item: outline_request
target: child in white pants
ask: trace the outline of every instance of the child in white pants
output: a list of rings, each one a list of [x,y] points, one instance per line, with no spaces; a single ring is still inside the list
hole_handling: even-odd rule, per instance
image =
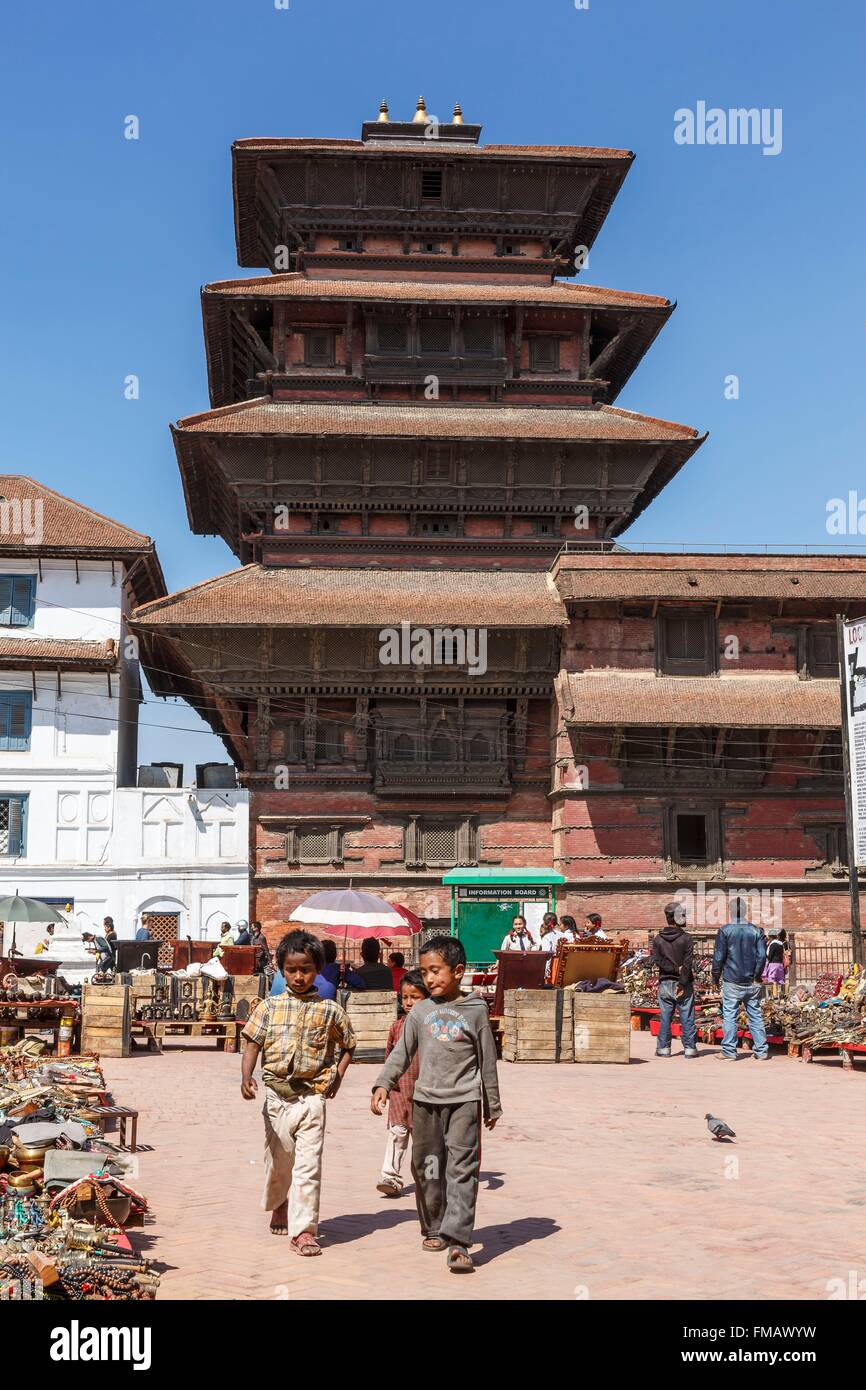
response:
[[[389,1198],[401,1195],[403,1185],[401,1170],[411,1135],[413,1094],[419,1064],[417,1055],[389,1097],[388,1120],[388,1135],[381,1175],[376,1189]],[[386,1059],[401,1037],[406,1018],[415,1003],[428,997],[420,971],[410,971],[400,981],[400,1012],[389,1031],[386,1047]]]

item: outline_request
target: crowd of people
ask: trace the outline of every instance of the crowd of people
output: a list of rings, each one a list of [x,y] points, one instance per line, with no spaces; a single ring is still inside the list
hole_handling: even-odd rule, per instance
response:
[[[530,929],[525,916],[518,914],[513,918],[511,928],[504,938],[500,950],[505,951],[542,951],[554,955],[561,941],[572,942],[603,941],[610,939],[602,929],[602,917],[596,912],[586,913],[583,926],[579,927],[573,915],[563,914],[560,919],[555,912],[549,911],[543,914],[537,933]]]

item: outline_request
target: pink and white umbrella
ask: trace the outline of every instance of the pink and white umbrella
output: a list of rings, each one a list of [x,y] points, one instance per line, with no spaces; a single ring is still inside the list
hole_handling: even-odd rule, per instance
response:
[[[328,929],[331,933],[342,932],[345,939],[362,939],[366,937],[411,937],[414,930],[403,914],[407,909],[401,909],[373,895],[351,889],[319,892],[313,895],[291,913],[292,920]]]

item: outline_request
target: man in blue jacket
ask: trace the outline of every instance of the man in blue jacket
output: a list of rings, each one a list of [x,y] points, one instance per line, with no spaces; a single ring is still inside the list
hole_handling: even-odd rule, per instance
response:
[[[717,988],[721,980],[723,1025],[722,1059],[737,1060],[737,1018],[740,1006],[744,1006],[753,1042],[753,1057],[758,1060],[768,1060],[769,1054],[765,1028],[760,1006],[762,990],[761,978],[766,961],[767,951],[765,933],[745,919],[746,902],[738,897],[733,904],[733,920],[717,932],[712,968],[713,983]]]

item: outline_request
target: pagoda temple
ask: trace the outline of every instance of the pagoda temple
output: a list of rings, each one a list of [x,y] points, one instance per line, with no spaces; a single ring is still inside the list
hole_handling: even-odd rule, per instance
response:
[[[563,909],[600,911],[617,931],[655,928],[675,885],[735,882],[785,891],[797,925],[842,928],[847,921],[834,613],[866,611],[866,560],[851,558],[631,555],[617,539],[703,443],[698,429],[619,408],[617,397],[675,307],[666,297],[598,288],[575,280],[634,158],[625,149],[484,144],[458,106],[446,124],[429,115],[422,97],[412,120],[391,120],[386,103],[357,139],[240,139],[233,148],[234,214],[239,265],[266,273],[208,285],[201,291],[211,408],[172,427],[191,530],[223,536],[241,568],[138,608],[134,616],[152,688],[189,699],[224,740],[250,793],[252,914],[274,930],[312,890],[349,881],[404,903],[433,925],[448,918],[442,872],[456,866],[555,866],[567,879]]]

